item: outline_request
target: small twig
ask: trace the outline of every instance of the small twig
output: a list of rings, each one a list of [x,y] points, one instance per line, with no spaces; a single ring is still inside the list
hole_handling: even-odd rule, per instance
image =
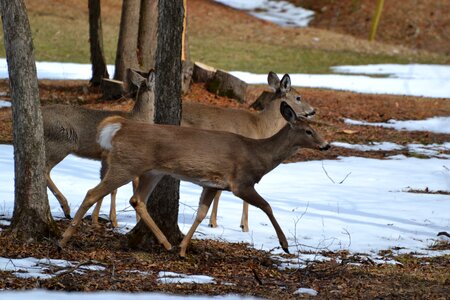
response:
[[[97,261],[91,260],[86,260],[80,262],[73,267],[61,272],[55,275],[58,276],[64,276],[68,274],[72,273],[81,267],[87,265],[92,264],[103,265],[105,265]]]
[[[333,184],[337,184],[336,183],[329,175],[324,166],[323,160],[322,162],[322,168],[327,177],[328,177]],[[339,182],[338,183],[338,184],[342,184],[349,176],[352,173],[350,172]]]
[[[330,180],[334,185],[335,183],[335,182],[329,175],[324,166],[323,160],[322,162],[322,168],[326,175]]]
[[[263,285],[262,281],[261,280],[255,270],[256,269],[252,269],[252,271],[254,275],[255,280],[257,281],[259,285]]]

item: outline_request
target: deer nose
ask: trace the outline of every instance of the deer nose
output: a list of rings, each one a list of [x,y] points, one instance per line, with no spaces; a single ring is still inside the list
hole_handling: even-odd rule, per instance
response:
[[[316,113],[316,112],[314,109],[312,110],[306,114],[308,115],[306,116],[310,117],[314,116]]]
[[[329,147],[331,147],[329,143],[324,143],[326,144],[323,144],[319,147],[320,151],[325,151],[329,149],[331,148]]]

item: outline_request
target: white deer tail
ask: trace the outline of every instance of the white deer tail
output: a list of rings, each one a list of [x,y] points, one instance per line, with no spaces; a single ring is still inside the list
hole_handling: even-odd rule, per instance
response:
[[[112,140],[115,135],[122,127],[122,123],[125,119],[121,117],[117,116],[112,116],[114,117],[109,117],[102,121],[98,127],[97,132],[97,142],[103,150],[107,150],[108,151],[112,149]]]

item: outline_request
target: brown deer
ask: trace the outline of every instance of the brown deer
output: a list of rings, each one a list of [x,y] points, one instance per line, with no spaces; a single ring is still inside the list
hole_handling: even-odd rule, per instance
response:
[[[286,125],[286,121],[282,116],[279,109],[281,102],[286,102],[293,109],[297,116],[309,117],[315,115],[315,110],[305,101],[301,97],[291,86],[290,78],[288,74],[284,75],[281,80],[274,72],[268,72],[268,83],[274,92],[266,93],[265,106],[263,110],[258,112],[254,112],[247,110],[226,108],[195,103],[184,102],[182,112],[181,126],[212,130],[232,132],[251,138],[258,139],[267,138],[273,135]],[[210,227],[217,227],[217,216],[218,202],[222,191],[218,191],[214,199],[213,207],[210,220]],[[241,227],[244,232],[248,232],[248,203],[244,202],[241,223]],[[97,203],[92,216],[93,220],[97,220],[101,204],[101,201]],[[110,214],[111,224],[117,224],[114,214]],[[115,207],[115,203],[111,203],[111,207]],[[148,93],[153,93],[153,90],[149,90]],[[134,76],[140,76],[136,72]]]
[[[280,104],[281,115],[289,122],[278,133],[267,139],[251,139],[232,133],[166,125],[152,125],[125,119],[118,116],[108,118],[101,123],[98,129],[98,141],[106,154],[106,172],[101,182],[94,188],[89,190],[74,218],[64,233],[59,245],[63,248],[75,232],[87,210],[104,196],[139,176],[139,184],[130,202],[136,211],[166,249],[172,249],[171,245],[146,210],[146,200],[162,177],[168,175],[203,186],[198,212],[194,223],[180,244],[180,256],[185,257],[187,247],[196,229],[206,215],[216,193],[220,190],[228,190],[241,199],[261,209],[266,213],[275,229],[282,248],[288,253],[288,244],[285,236],[274,216],[270,205],[255,191],[254,186],[266,174],[302,147],[325,150],[330,147],[305,119],[298,117],[293,109],[285,101]]]
[[[248,110],[224,108],[190,103],[183,104],[183,108],[181,126],[213,130],[226,131],[242,135],[249,138],[258,139],[268,138],[278,132],[287,123],[280,113],[279,108],[281,102],[286,102],[293,109],[297,116],[309,117],[315,115],[315,110],[305,101],[301,97],[291,86],[291,81],[289,75],[285,74],[281,79],[273,72],[269,72],[268,77],[268,83],[274,92],[267,94],[266,104],[263,110],[259,112],[253,112]],[[215,197],[209,225],[211,227],[217,227],[217,210],[221,191],[218,191]],[[244,201],[241,222],[240,226],[244,232],[249,231],[248,222],[248,203]]]
[[[44,106],[42,109],[44,125],[44,137],[46,156],[46,168],[45,173],[48,186],[59,202],[66,217],[70,219],[70,209],[66,198],[60,191],[50,177],[50,173],[54,166],[61,162],[67,155],[72,154],[85,158],[99,160],[101,160],[102,150],[96,141],[96,130],[101,121],[110,116],[119,115],[129,119],[144,121],[148,122],[153,121],[154,97],[154,86],[155,76],[153,71],[150,71],[147,78],[142,77],[137,73],[131,70],[129,77],[132,82],[138,87],[136,101],[131,112],[97,110],[80,107],[65,105],[54,105]],[[113,226],[117,226],[115,219],[115,191],[112,191],[112,202],[110,214],[110,219],[113,220]],[[93,214],[94,224],[97,220]]]

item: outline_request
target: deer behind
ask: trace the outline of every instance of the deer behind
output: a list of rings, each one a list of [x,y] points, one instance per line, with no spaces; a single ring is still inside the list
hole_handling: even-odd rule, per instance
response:
[[[98,126],[105,118],[116,115],[126,118],[149,122],[153,120],[153,114],[154,92],[148,92],[154,88],[154,71],[149,72],[148,78],[144,78],[132,71],[130,74],[131,80],[138,86],[138,90],[135,103],[131,112],[97,110],[80,107],[65,105],[54,105],[44,106],[42,110],[44,125],[44,138],[46,153],[46,168],[45,172],[48,186],[59,202],[63,210],[66,217],[70,219],[70,209],[66,198],[59,190],[51,178],[50,173],[54,166],[61,162],[67,155],[72,154],[85,158],[99,160],[101,159],[103,151],[96,141],[96,131]],[[111,208],[111,213],[115,213],[115,209]],[[111,195],[114,197],[115,193]]]
[[[139,176],[139,186],[129,202],[167,250],[172,246],[156,225],[146,210],[146,200],[163,175],[170,175],[176,178],[192,182],[203,187],[198,213],[194,223],[180,245],[180,255],[185,256],[187,247],[194,232],[205,216],[216,192],[220,190],[228,190],[241,199],[263,210],[273,224],[282,248],[288,253],[288,244],[284,233],[273,215],[270,205],[255,191],[254,186],[266,174],[301,147],[325,150],[329,148],[329,144],[320,137],[306,121],[298,117],[291,107],[283,101],[280,108],[282,116],[289,122],[278,133],[267,139],[257,140],[226,132],[205,130],[166,125],[154,125],[139,123],[119,117],[111,117],[101,123],[98,130],[99,143],[106,152],[107,171],[100,184],[89,191],[70,225],[66,230],[60,243],[61,248],[65,246],[89,208],[107,194]]]

